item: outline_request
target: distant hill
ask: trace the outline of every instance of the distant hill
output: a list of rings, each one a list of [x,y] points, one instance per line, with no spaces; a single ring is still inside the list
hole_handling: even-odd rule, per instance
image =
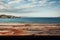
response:
[[[9,15],[0,15],[0,18],[20,18],[20,17]]]

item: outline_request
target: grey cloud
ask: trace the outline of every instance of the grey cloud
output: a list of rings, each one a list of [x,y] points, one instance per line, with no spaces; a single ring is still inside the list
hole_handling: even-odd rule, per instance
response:
[[[27,13],[34,12],[36,11],[29,9],[31,10],[27,9],[8,9],[10,10],[6,9],[2,9],[1,11],[0,9],[0,12],[5,12],[16,13]]]

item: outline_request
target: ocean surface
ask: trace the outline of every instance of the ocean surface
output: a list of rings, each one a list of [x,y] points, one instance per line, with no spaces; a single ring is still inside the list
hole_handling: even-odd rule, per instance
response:
[[[0,24],[1,22],[4,23],[16,23],[14,22],[19,23],[60,23],[60,18],[0,18]]]

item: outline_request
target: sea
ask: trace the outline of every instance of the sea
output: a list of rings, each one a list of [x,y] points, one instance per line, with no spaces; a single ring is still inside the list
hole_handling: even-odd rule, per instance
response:
[[[60,18],[31,18],[33,17],[27,18],[24,17],[20,18],[0,18],[0,23],[60,23]]]

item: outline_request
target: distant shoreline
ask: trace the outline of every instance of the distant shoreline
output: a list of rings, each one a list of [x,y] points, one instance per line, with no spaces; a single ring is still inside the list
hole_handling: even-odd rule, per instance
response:
[[[1,23],[24,23],[22,24],[30,23],[37,24],[35,23],[40,24],[60,24],[60,23],[51,23],[47,22],[43,23],[38,22],[40,23],[34,22],[0,22]]]
[[[0,25],[3,24],[3,25],[8,24],[12,24],[10,25],[17,24],[15,25],[26,24],[60,24],[60,23],[12,23],[14,22],[10,23],[6,23],[2,22],[2,24],[0,21]]]

